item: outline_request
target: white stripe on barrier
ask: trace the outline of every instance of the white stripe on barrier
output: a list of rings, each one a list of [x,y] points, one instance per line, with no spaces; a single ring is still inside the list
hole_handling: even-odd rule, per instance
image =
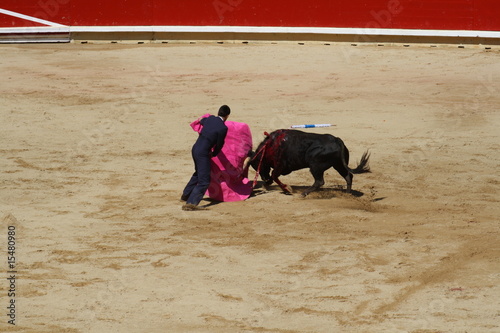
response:
[[[3,9],[0,8],[0,14],[4,14],[6,15],[15,17],[30,21],[55,27],[64,27],[64,25],[63,25],[45,20],[30,16],[11,11]],[[4,30],[2,29],[0,29],[0,30]]]
[[[469,37],[492,38],[500,38],[500,31],[445,30],[400,29],[381,29],[359,28],[329,28],[307,27],[266,27],[244,26],[71,26],[71,32],[181,32],[236,33],[302,33],[344,35],[376,35],[399,36],[420,36],[443,37]]]
[[[71,33],[86,32],[153,32],[221,33],[278,33],[303,34],[357,35],[388,36],[441,37],[459,37],[482,38],[500,38],[500,31],[445,30],[398,29],[376,29],[354,28],[327,28],[305,27],[265,27],[243,26],[66,26],[50,22],[53,26],[52,28],[60,27]],[[0,28],[0,33],[26,33],[47,32],[47,27],[21,27],[17,28]]]

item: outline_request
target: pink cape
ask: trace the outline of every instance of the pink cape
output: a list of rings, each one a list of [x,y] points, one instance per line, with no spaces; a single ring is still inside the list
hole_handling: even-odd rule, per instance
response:
[[[247,179],[248,174],[243,174],[243,165],[248,153],[252,148],[252,136],[248,124],[230,121],[225,122],[228,129],[224,145],[222,149],[217,156],[211,159],[211,182],[206,194],[211,198],[215,200],[228,202],[245,200],[249,197],[252,191],[252,183]],[[200,123],[200,119],[210,116],[210,114],[206,114],[190,124],[194,131],[200,133],[202,128]]]

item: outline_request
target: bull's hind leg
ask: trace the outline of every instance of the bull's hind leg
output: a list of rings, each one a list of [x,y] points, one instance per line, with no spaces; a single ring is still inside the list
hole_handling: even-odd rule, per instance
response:
[[[347,183],[346,193],[350,193],[352,189],[352,185],[353,175],[351,172],[348,172],[348,175],[345,177],[344,177]]]
[[[346,181],[347,185],[346,190],[347,193],[350,193],[352,189],[352,185],[353,175],[348,168],[347,170],[346,167],[349,163],[349,151],[345,145],[344,146],[343,153],[345,161],[345,165],[341,165],[342,172],[339,171],[339,169],[335,169],[343,176]]]
[[[327,168],[317,167],[315,168],[311,168],[310,171],[313,176],[315,180],[315,181],[312,186],[306,189],[302,194],[303,198],[309,194],[314,191],[318,190],[320,187],[324,185],[324,173],[326,169]]]
[[[346,192],[349,193],[351,192],[352,186],[353,174],[345,167],[343,163],[339,162],[337,162],[333,164],[333,168],[346,180],[347,185]]]

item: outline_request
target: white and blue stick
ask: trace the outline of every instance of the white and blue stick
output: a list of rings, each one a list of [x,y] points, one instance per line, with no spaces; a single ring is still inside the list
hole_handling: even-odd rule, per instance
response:
[[[331,124],[307,124],[303,125],[293,125],[289,128],[310,128],[325,127],[329,127],[333,125]]]

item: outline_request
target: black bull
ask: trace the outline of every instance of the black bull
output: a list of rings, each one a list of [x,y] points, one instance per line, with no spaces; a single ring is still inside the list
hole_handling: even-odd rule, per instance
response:
[[[349,152],[341,139],[328,134],[322,134],[308,133],[296,130],[278,130],[268,134],[266,132],[266,137],[259,145],[256,151],[250,153],[251,157],[250,164],[260,175],[267,186],[275,182],[287,193],[291,192],[289,188],[279,180],[279,176],[289,174],[294,171],[308,167],[315,180],[314,184],[303,192],[301,196],[306,196],[311,192],[317,190],[324,185],[324,172],[332,166],[347,181],[347,192],[351,191],[353,175],[370,172],[368,164],[369,155],[368,150],[363,154],[358,166],[353,170],[348,167],[349,159]]]

